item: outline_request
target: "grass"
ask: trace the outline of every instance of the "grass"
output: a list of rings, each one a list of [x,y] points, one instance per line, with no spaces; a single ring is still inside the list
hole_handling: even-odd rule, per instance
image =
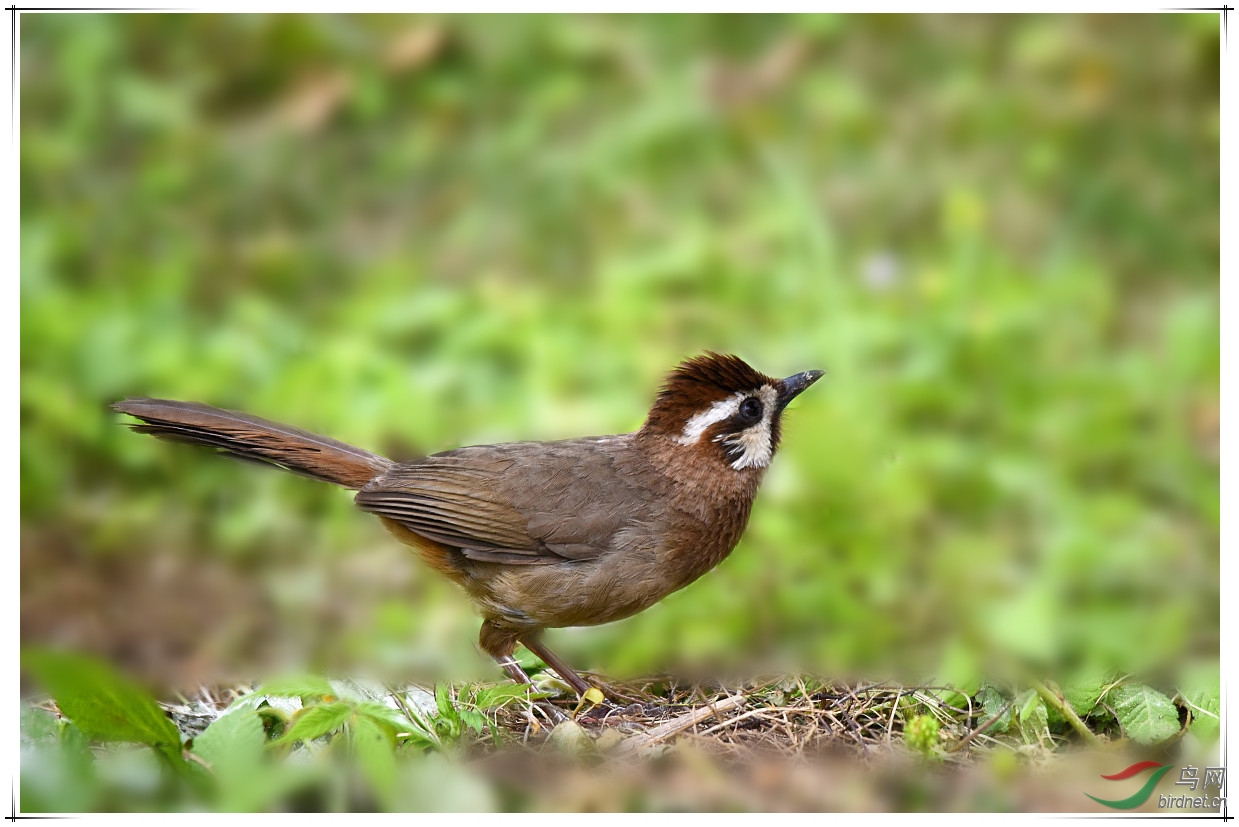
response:
[[[438,809],[436,797],[411,798],[399,780],[421,771],[431,755],[447,758],[446,771],[507,801],[507,809],[562,809],[572,796],[556,794],[566,776],[584,767],[621,775],[632,771],[629,808],[658,807],[648,775],[660,761],[694,760],[703,783],[681,790],[693,808],[710,806],[708,775],[777,763],[783,773],[849,759],[877,769],[910,762],[922,776],[936,766],[950,774],[938,794],[1000,766],[1009,780],[1081,743],[1120,756],[1132,742],[1192,757],[1216,739],[1220,699],[1215,690],[1183,690],[1171,698],[1131,679],[1117,677],[1057,691],[1037,682],[1028,688],[985,686],[972,697],[951,686],[846,683],[797,673],[736,681],[689,682],[671,675],[624,682],[601,681],[607,701],[570,703],[555,676],[536,672],[534,689],[505,684],[390,688],[377,683],[295,676],[252,687],[200,689],[194,698],[160,705],[105,666],[77,656],[31,652],[26,666],[53,688],[54,699],[28,707],[23,720],[23,809],[29,812],[65,809],[53,785],[71,782],[82,809],[99,809],[123,795],[126,809],[205,807],[213,809]],[[760,796],[745,803],[751,809],[784,809],[785,802]],[[904,807],[897,799],[877,799],[880,808]],[[70,778],[37,771],[51,764]]]

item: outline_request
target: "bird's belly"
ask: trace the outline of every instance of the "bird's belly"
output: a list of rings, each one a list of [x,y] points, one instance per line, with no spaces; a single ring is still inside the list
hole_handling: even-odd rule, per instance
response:
[[[627,617],[648,607],[679,587],[667,582],[652,562],[638,561],[619,566],[605,556],[595,560],[520,567],[507,567],[491,581],[491,594],[495,602],[510,610],[510,618],[541,627],[560,627],[598,625]]]

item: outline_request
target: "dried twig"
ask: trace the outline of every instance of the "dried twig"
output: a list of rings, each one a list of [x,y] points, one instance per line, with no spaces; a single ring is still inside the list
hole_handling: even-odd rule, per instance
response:
[[[657,726],[646,733],[631,737],[617,748],[617,754],[627,753],[647,747],[660,742],[712,716],[743,706],[747,701],[744,695],[738,694],[691,711]]]

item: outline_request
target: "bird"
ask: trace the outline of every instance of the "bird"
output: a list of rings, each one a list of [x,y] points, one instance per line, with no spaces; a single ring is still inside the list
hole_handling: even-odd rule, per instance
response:
[[[129,423],[132,430],[168,440],[211,447],[226,455],[271,466],[356,491],[355,505],[379,518],[388,531],[467,593],[483,617],[478,644],[515,683],[528,684],[531,680],[514,656],[518,642],[537,656],[583,698],[592,686],[543,643],[545,629],[603,624],[632,616],[698,579],[730,555],[746,527],[758,488],[780,443],[782,417],[788,404],[824,374],[813,369],[779,379],[759,373],[737,356],[708,352],[682,362],[668,374],[641,428],[631,433],[551,441],[526,441],[463,447],[400,463],[358,447],[248,414],[193,402],[128,397],[110,407],[139,421]]]

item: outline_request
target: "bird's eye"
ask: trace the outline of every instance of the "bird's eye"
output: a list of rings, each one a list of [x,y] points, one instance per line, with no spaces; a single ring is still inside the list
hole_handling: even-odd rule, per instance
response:
[[[739,411],[741,418],[749,422],[756,422],[762,417],[762,404],[757,398],[749,397],[741,403]]]

